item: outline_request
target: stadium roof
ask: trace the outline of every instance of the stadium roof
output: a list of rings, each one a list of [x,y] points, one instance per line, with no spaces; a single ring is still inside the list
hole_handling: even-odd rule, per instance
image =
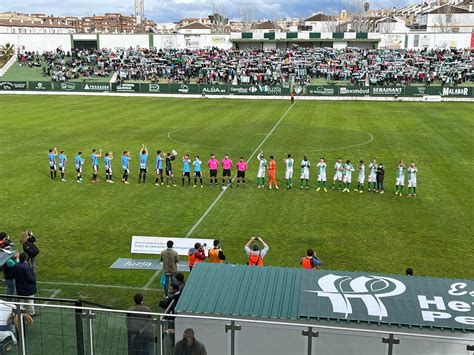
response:
[[[362,323],[369,323],[434,329],[432,328],[468,331],[474,331],[474,325],[460,321],[460,317],[472,315],[472,297],[468,295],[474,288],[474,281],[417,277],[322,270],[315,271],[291,268],[271,267],[252,267],[241,265],[199,263],[193,270],[177,306],[177,313],[195,313],[229,317],[289,320],[327,320]],[[442,318],[432,317],[432,312],[445,312],[447,317]],[[458,290],[457,295],[450,293],[456,285],[465,284],[464,288]],[[450,309],[448,305],[453,301],[460,302],[457,309]],[[439,307],[432,304],[435,297],[440,300]],[[471,311],[459,310],[469,306]],[[429,304],[426,309],[425,298]]]
[[[310,17],[305,19],[305,21],[310,22],[329,21],[334,19],[334,17],[326,15],[320,12],[321,13],[316,13],[311,16]]]
[[[212,28],[210,27],[198,22],[194,22],[190,24],[185,26],[181,27],[181,29],[206,29],[208,30]]]

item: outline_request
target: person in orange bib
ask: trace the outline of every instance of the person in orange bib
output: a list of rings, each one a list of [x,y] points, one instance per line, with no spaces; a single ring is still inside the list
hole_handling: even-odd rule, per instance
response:
[[[271,155],[270,157],[269,170],[268,168],[269,184],[269,189],[272,189],[272,185],[274,185],[276,190],[278,190],[278,187],[276,179],[276,162],[274,159],[273,155]]]
[[[213,243],[213,248],[208,251],[208,260],[212,263],[222,263],[224,262],[226,258],[220,246],[220,244],[219,240],[214,240]]]
[[[322,264],[321,260],[317,257],[315,251],[311,248],[307,250],[307,256],[302,258],[300,262],[301,265],[303,269],[318,269],[318,266]]]
[[[267,253],[268,253],[269,249],[268,245],[264,242],[262,238],[258,237],[254,237],[249,240],[249,242],[245,245],[244,249],[246,253],[249,258],[247,265],[252,266],[263,266],[263,260]],[[262,250],[260,250],[258,242],[261,242],[263,246]],[[250,248],[250,244],[255,243],[252,248],[252,251]]]
[[[206,259],[205,255],[204,248],[206,245],[205,244],[201,245],[201,243],[195,243],[194,248],[189,249],[188,254],[188,264],[190,271],[191,272],[196,262],[197,263],[202,262]]]

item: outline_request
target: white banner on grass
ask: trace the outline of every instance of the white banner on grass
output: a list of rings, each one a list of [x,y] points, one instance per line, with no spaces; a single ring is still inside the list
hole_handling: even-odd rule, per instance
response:
[[[213,241],[212,239],[188,238],[180,238],[160,237],[138,236],[133,236],[131,246],[131,253],[148,254],[160,254],[163,250],[167,249],[167,241],[171,240],[174,242],[173,249],[180,255],[187,255],[190,248],[194,247],[195,243],[199,242],[200,244],[206,243],[207,245],[204,249],[207,251],[212,247]]]

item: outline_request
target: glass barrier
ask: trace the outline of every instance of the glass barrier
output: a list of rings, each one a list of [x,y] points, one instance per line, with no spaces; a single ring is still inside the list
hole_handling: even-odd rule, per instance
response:
[[[20,307],[16,311],[18,320],[12,332],[19,341],[16,345],[0,343],[0,350],[0,354],[25,355],[61,354],[72,355],[119,355],[123,354],[160,355],[172,355],[175,349],[186,347],[189,332],[193,333],[195,339],[205,347],[209,355],[328,355],[337,354],[354,355],[358,354],[371,355],[445,355],[468,355],[467,345],[474,345],[474,337],[472,333],[458,333],[443,331],[391,332],[386,329],[357,328],[316,324],[292,323],[246,319],[237,319],[191,315],[181,315],[175,316],[151,313],[150,314],[106,309],[35,303],[35,310],[38,315],[31,320],[25,313],[27,304],[15,304],[25,308],[20,314]],[[5,327],[0,333],[0,342],[8,332]],[[10,347],[9,351],[1,345]]]

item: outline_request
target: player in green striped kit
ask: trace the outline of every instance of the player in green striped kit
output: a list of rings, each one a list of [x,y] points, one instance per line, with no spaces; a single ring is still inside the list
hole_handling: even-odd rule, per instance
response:
[[[407,171],[408,173],[408,197],[412,197],[411,190],[413,190],[413,197],[416,198],[417,177],[417,175],[418,171],[416,167],[414,162],[412,161]]]
[[[350,160],[347,160],[345,165],[344,166],[344,175],[343,180],[345,184],[345,188],[344,188],[343,192],[350,192],[351,182],[352,176],[352,172],[356,171],[355,170],[352,163],[351,164]]]
[[[327,180],[326,175],[326,169],[327,165],[324,158],[320,158],[320,160],[318,164],[317,165],[318,173],[317,186],[318,186],[316,191],[319,192],[322,187],[326,193],[327,192],[326,183]]]
[[[368,187],[368,192],[371,192],[371,186],[372,186],[374,194],[376,192],[377,188],[377,163],[375,158],[374,158],[369,165]]]
[[[291,189],[292,187],[292,181],[294,165],[294,160],[291,156],[291,154],[287,154],[287,159],[284,160],[286,169],[285,172],[286,189]]]
[[[365,180],[365,167],[364,160],[360,160],[359,165],[358,163],[357,169],[359,173],[358,178],[358,185],[356,189],[355,190],[356,192],[363,193],[364,184]]]
[[[259,165],[257,177],[257,181],[258,189],[263,188],[264,188],[265,182],[265,178],[267,166],[267,161],[264,157],[263,151],[260,151],[260,152],[257,157],[259,161]]]
[[[396,190],[395,194],[398,195],[402,196],[405,179],[405,173],[406,167],[403,162],[403,160],[400,160],[397,168],[396,185]]]

